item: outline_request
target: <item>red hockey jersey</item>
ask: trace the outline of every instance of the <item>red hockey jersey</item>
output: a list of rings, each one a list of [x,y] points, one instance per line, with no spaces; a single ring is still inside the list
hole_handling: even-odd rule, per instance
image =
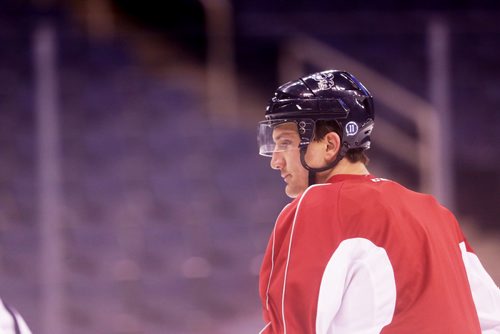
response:
[[[336,175],[325,184],[313,185],[283,209],[278,218],[264,257],[260,275],[260,291],[266,324],[261,333],[316,334],[399,334],[412,333],[427,334],[450,333],[459,334],[500,333],[500,292],[468,245],[453,215],[431,196],[411,191],[394,182],[369,175]]]

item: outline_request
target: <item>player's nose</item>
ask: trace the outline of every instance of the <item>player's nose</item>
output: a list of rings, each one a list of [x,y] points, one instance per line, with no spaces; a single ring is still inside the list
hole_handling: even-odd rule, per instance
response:
[[[271,168],[277,170],[278,170],[282,169],[284,165],[284,161],[283,156],[281,152],[273,152],[270,163]]]

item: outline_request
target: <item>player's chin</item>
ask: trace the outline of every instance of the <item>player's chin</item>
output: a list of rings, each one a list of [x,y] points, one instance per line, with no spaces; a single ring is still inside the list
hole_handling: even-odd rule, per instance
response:
[[[288,183],[285,189],[285,192],[287,196],[291,198],[295,198],[300,195],[300,193],[303,191],[300,191],[299,187],[289,184]]]

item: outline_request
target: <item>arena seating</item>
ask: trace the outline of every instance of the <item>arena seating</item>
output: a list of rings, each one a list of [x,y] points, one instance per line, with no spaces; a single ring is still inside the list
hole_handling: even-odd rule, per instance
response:
[[[278,173],[269,169],[268,161],[257,156],[254,128],[214,120],[206,111],[205,97],[197,90],[144,68],[123,36],[110,41],[93,40],[63,12],[49,16],[57,28],[60,111],[63,231],[64,245],[64,321],[70,334],[151,333],[227,333],[238,319],[253,319],[251,323],[238,323],[252,333],[261,324],[252,317],[259,314],[258,270],[276,215],[287,201]],[[0,295],[18,308],[36,334],[42,325],[40,314],[40,235],[38,223],[37,134],[33,92],[32,37],[39,13],[26,5],[9,3],[10,11],[0,12],[0,215]],[[360,43],[350,43],[350,39],[340,36],[323,40],[347,51],[360,60],[370,60],[373,66],[422,95],[426,95],[424,55],[415,43],[424,43],[420,37],[394,36],[373,37]],[[473,59],[461,58],[455,66],[464,84],[458,90],[457,103],[486,109],[485,101],[466,102],[466,92],[482,90],[482,86],[466,82]],[[460,205],[470,198],[476,203],[482,200],[474,185],[475,179],[460,184],[460,193],[477,195],[459,195]],[[469,125],[473,118],[461,118],[456,131],[463,133],[470,130],[480,145],[482,131]],[[383,168],[393,175],[414,182],[413,175],[387,163]],[[499,82],[490,80],[485,94],[494,101]],[[491,62],[489,45],[485,45],[480,56]],[[386,55],[405,51],[405,61]],[[466,213],[474,212],[468,202],[462,210]]]

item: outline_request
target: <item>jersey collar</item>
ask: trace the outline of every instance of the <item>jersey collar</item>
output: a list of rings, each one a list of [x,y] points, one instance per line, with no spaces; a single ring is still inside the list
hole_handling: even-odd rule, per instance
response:
[[[327,180],[327,183],[335,183],[344,181],[349,180],[366,180],[374,178],[374,175],[370,174],[366,174],[362,175],[358,174],[336,174]]]

